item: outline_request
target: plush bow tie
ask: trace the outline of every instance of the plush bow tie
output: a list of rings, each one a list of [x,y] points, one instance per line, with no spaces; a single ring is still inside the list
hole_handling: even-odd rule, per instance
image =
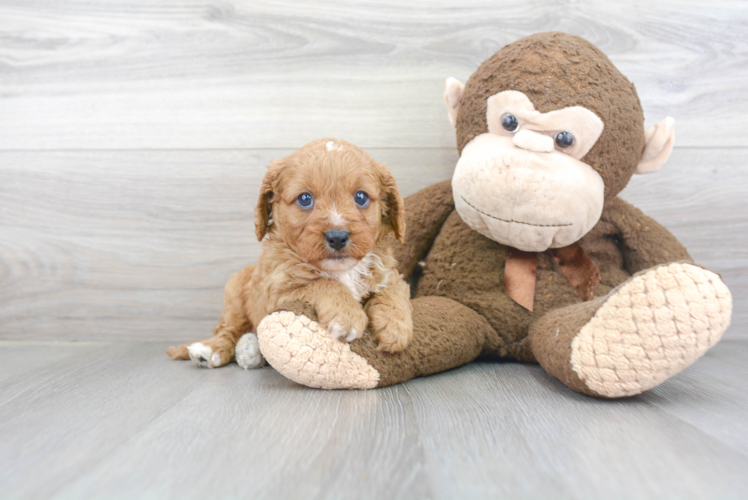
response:
[[[525,252],[508,246],[508,252],[505,266],[504,287],[506,293],[516,302],[529,311],[533,311],[534,298],[536,282],[537,258],[537,252]],[[560,270],[566,277],[575,289],[580,298],[585,301],[591,300],[594,296],[594,291],[600,279],[600,274],[598,268],[578,243],[568,246],[550,250],[552,256],[557,263]]]

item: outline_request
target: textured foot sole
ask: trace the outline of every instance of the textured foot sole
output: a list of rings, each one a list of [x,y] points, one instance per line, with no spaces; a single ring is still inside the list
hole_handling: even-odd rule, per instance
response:
[[[260,368],[266,365],[266,361],[262,354],[257,336],[253,333],[247,333],[240,338],[235,348],[235,358],[238,365],[245,369],[253,369]]]
[[[718,341],[729,324],[732,307],[732,299],[729,291],[718,275],[700,267],[682,263],[674,263],[652,269],[634,277],[612,293],[592,318],[572,341],[571,363],[574,371],[588,387],[604,397],[618,397],[635,395],[652,388],[690,365]]]
[[[332,339],[327,331],[316,322],[303,315],[287,311],[273,313],[265,317],[257,328],[257,335],[261,350],[270,365],[285,377],[298,383],[310,387],[328,389],[369,389],[377,386],[380,374],[362,357],[353,352],[347,343]]]

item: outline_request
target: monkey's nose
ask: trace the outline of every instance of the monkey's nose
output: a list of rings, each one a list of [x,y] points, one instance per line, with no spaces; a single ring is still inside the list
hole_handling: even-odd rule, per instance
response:
[[[345,230],[330,230],[325,233],[325,238],[327,243],[329,247],[335,250],[340,250],[346,246],[349,240],[349,232]]]
[[[514,135],[513,142],[519,148],[535,152],[552,152],[554,149],[554,141],[552,137],[536,132],[524,129],[526,130],[521,130]]]

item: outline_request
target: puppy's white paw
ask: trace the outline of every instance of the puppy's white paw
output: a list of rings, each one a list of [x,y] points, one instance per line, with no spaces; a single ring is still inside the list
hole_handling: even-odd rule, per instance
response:
[[[259,342],[257,336],[253,333],[247,333],[240,338],[235,349],[235,356],[237,364],[245,369],[253,369],[265,366],[266,362],[260,351]]]
[[[334,340],[338,340],[343,339],[348,342],[351,342],[361,337],[362,334],[354,329],[346,330],[343,326],[336,322],[332,322],[328,327],[328,331],[330,335]]]
[[[212,368],[221,366],[221,358],[218,352],[214,353],[210,347],[205,345],[200,342],[196,342],[188,346],[189,357],[199,366],[205,368]]]

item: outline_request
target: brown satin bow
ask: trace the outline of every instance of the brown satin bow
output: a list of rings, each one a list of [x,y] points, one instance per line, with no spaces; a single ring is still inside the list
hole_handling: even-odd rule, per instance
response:
[[[529,311],[533,311],[535,288],[536,284],[537,252],[525,252],[508,246],[508,252],[505,266],[504,287],[506,293],[516,302]],[[594,296],[594,291],[600,279],[600,274],[598,268],[578,243],[556,249],[551,249],[551,254],[562,272],[573,286],[581,299],[585,301],[591,300]]]

